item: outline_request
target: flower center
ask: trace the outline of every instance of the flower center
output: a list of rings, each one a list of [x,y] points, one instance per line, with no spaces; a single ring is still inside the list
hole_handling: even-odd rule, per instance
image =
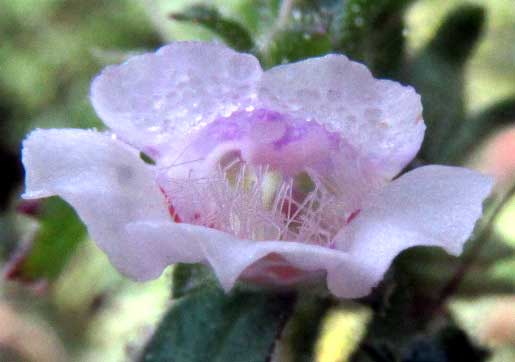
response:
[[[215,228],[232,234],[239,238],[255,240],[280,240],[306,242],[329,246],[333,237],[346,223],[352,212],[341,196],[340,185],[333,181],[337,178],[338,156],[340,149],[339,138],[316,123],[303,120],[294,120],[277,113],[263,110],[248,112],[238,112],[227,118],[218,119],[198,132],[189,146],[190,158],[199,160],[179,167],[169,167],[158,180],[174,213],[174,220]]]

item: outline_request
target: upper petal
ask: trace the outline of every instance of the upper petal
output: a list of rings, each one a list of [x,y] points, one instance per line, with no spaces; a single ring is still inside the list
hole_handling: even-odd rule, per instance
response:
[[[109,66],[92,82],[91,97],[94,108],[105,123],[125,140],[139,147],[163,145],[171,140],[176,142],[180,136],[211,121],[214,117],[229,113],[248,104],[253,96],[255,84],[262,74],[258,60],[251,55],[238,53],[220,44],[199,42],[176,42],[161,48],[156,52],[137,56],[120,65]],[[150,147],[146,151],[151,153],[156,151]]]
[[[455,255],[461,253],[464,243],[470,236],[476,222],[482,214],[482,203],[492,190],[493,182],[491,178],[464,168],[440,166],[426,166],[415,169],[395,180],[380,192],[373,195],[366,201],[360,214],[336,237],[339,248],[346,250],[367,274],[379,281],[397,254],[407,248],[417,245],[429,245],[442,247],[448,252]]]
[[[140,159],[137,152],[109,135],[87,130],[61,129],[63,130],[37,130],[32,132],[23,143],[22,155],[26,173],[26,188],[23,198],[36,198],[59,195],[73,206],[86,225],[91,236],[108,255],[113,263],[123,272],[134,277],[159,275],[153,262],[156,250],[145,245],[144,240],[137,241],[132,247],[125,229],[126,224],[147,218],[161,220],[169,220],[166,203],[155,182],[154,170]]]
[[[322,57],[309,59],[295,63],[278,66],[266,71],[263,75],[259,90],[259,98],[265,107],[317,121],[332,130],[338,131],[346,141],[356,148],[362,157],[368,159],[379,177],[392,178],[412,159],[419,150],[424,134],[425,126],[422,120],[422,108],[420,97],[412,87],[402,85],[393,81],[375,79],[364,65],[351,61],[346,56],[333,54]]]

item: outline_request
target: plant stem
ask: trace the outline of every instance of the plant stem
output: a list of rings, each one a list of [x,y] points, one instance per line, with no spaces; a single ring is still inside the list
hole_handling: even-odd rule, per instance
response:
[[[280,7],[279,12],[277,19],[275,23],[265,37],[261,47],[260,52],[266,60],[267,58],[274,39],[276,35],[281,29],[285,27],[288,21],[292,11],[295,1],[296,0],[283,0]]]

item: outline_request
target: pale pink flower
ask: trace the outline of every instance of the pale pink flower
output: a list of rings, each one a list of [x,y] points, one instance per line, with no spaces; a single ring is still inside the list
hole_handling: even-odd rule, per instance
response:
[[[287,285],[326,275],[327,286],[336,296],[349,298],[366,295],[380,280],[396,254],[413,245],[438,245],[455,255],[460,253],[482,211],[482,202],[491,190],[491,179],[464,168],[437,166],[420,167],[391,181],[417,153],[425,133],[420,98],[413,89],[393,81],[374,79],[367,68],[340,55],[327,55],[263,71],[255,58],[214,43],[180,42],[163,47],[155,53],[135,57],[121,65],[107,67],[92,83],[91,97],[94,107],[111,132],[71,129],[36,130],[24,141],[23,160],[27,173],[25,199],[60,195],[76,209],[92,236],[121,272],[139,281],[158,277],[169,263],[209,263],[226,291],[239,279],[267,284]],[[154,159],[156,165],[146,164],[140,157],[140,150]]]

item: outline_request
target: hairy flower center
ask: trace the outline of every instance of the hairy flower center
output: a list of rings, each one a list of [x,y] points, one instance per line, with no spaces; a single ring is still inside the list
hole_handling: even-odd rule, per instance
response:
[[[339,185],[333,181],[339,177],[335,173],[340,167],[334,164],[340,146],[335,136],[315,123],[290,119],[274,112],[258,110],[253,112],[238,112],[229,118],[216,121],[202,129],[190,145],[195,160],[180,175],[172,168],[162,179],[160,183],[169,202],[175,220],[215,228],[229,233],[241,239],[298,241],[330,246],[334,236],[347,222],[352,212],[344,201]]]
[[[181,199],[173,199],[174,204],[181,205],[189,200],[191,210],[192,202],[198,205],[197,211],[185,218],[181,212],[181,206],[175,207],[183,222],[207,226],[228,232],[240,238],[256,240],[285,240],[310,242],[329,246],[333,237],[346,221],[344,206],[338,198],[333,194],[318,180],[314,180],[306,173],[300,173],[294,177],[282,175],[268,166],[253,167],[237,158],[224,165],[221,163],[215,175],[206,179],[173,180],[175,185],[180,191]]]

